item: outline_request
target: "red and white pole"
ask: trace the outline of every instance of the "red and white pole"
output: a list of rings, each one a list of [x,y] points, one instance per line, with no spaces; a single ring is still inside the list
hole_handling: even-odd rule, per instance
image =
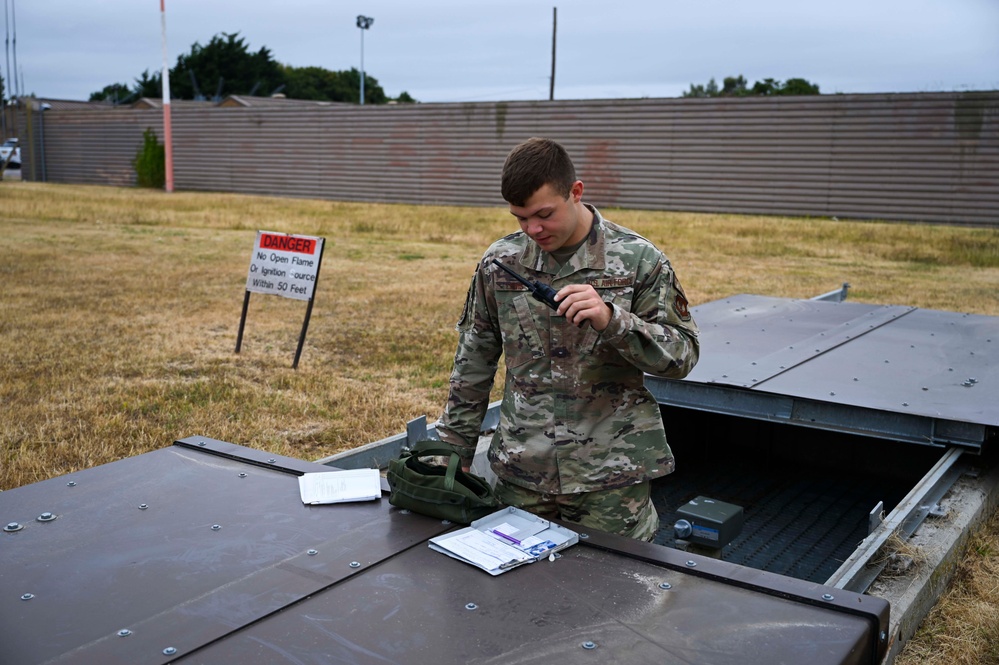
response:
[[[162,47],[163,65],[161,77],[162,88],[163,122],[165,153],[165,191],[174,192],[172,137],[170,102],[169,70],[166,35],[165,0],[160,0],[162,36]]]

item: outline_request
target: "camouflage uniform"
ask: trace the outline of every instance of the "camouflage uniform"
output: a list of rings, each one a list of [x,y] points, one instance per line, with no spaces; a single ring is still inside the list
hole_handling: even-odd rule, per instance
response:
[[[541,493],[556,495],[605,490],[640,483],[672,472],[674,465],[657,402],[645,387],[643,372],[674,378],[686,377],[698,358],[697,328],[687,308],[687,301],[667,258],[650,242],[631,231],[603,219],[594,208],[587,206],[594,214],[592,229],[582,246],[561,266],[521,231],[502,238],[487,250],[475,273],[457,329],[460,333],[446,410],[436,427],[442,439],[457,449],[466,464],[472,459],[500,355],[505,355],[506,375],[500,418],[488,455],[493,470],[503,481]],[[495,258],[527,278],[549,284],[556,290],[573,283],[590,283],[613,308],[612,320],[602,333],[586,324],[580,329],[531,296],[526,288],[491,262]]]

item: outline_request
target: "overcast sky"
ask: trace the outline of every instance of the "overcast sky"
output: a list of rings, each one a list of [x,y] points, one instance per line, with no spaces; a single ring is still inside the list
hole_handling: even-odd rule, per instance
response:
[[[558,8],[555,99],[650,97],[677,97],[692,84],[741,74],[749,81],[801,77],[819,85],[822,93],[913,92],[999,89],[999,0],[554,0],[550,2],[461,0],[165,0],[169,67],[196,42],[206,44],[215,34],[240,32],[254,52],[265,45],[279,62],[296,66],[320,66],[333,70],[360,68],[361,36],[355,20],[359,13],[376,19],[364,36],[364,69],[393,97],[405,90],[422,102],[447,102],[548,99],[551,62],[553,6]],[[6,0],[11,46],[0,61],[5,80],[14,57],[12,12],[16,10],[16,57],[24,92],[57,99],[83,99],[112,82],[132,84],[143,70],[158,71],[162,65],[160,0]],[[202,82],[202,90],[214,92],[214,83]]]

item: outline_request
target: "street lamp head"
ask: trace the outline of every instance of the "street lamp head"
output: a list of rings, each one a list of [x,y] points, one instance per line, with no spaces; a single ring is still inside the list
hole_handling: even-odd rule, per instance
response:
[[[356,24],[358,28],[365,29],[369,29],[374,22],[374,18],[361,15],[358,15]]]

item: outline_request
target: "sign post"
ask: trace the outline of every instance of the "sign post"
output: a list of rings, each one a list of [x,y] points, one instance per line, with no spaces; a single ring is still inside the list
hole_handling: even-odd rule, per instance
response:
[[[276,295],[308,302],[306,313],[292,368],[297,369],[312,312],[316,285],[318,281],[324,248],[324,238],[270,232],[258,231],[249,268],[244,299],[235,352],[240,352],[251,292]]]

